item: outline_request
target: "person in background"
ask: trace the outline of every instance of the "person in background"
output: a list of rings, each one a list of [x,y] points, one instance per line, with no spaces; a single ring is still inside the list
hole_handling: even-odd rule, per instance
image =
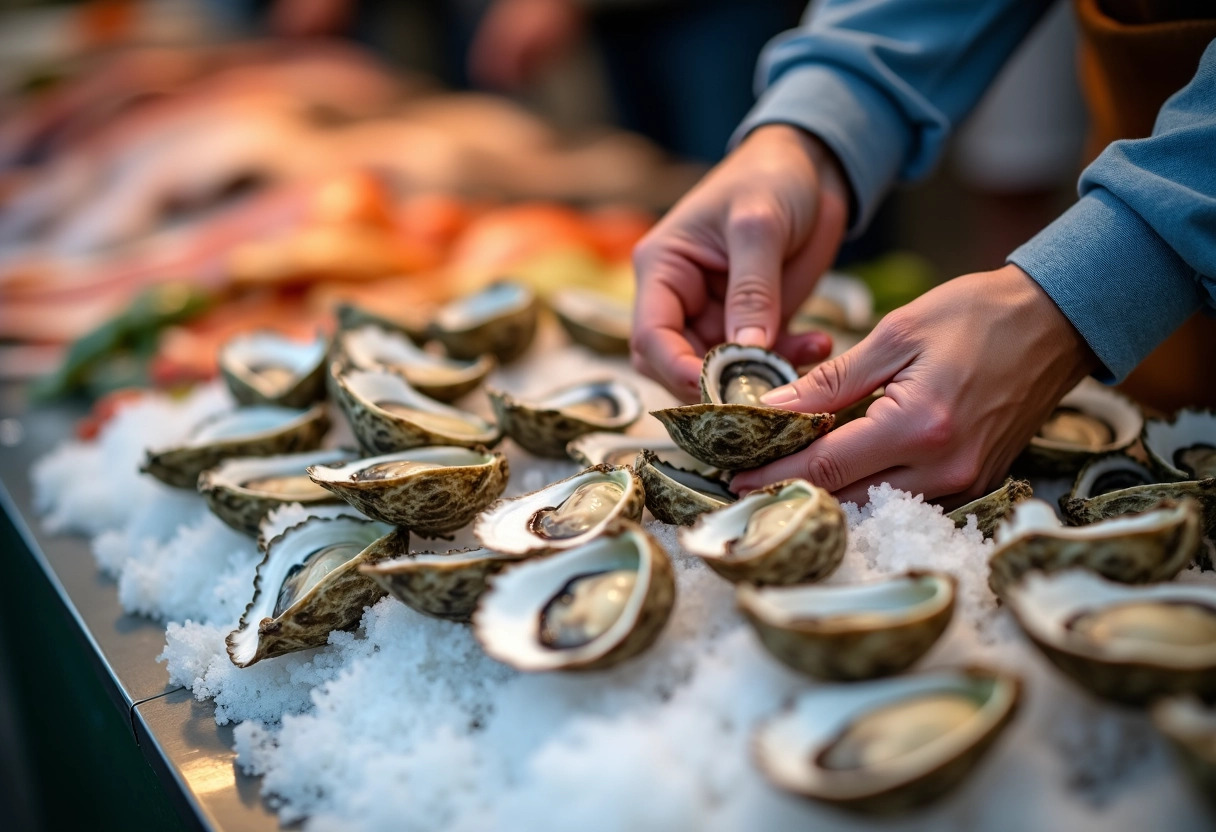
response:
[[[1081,176],[1079,201],[994,270],[954,278],[884,318],[860,344],[763,398],[770,405],[810,412],[842,410],[883,386],[885,393],[866,413],[796,454],[733,478],[740,493],[782,478],[802,476],[848,500],[866,502],[868,486],[882,482],[953,505],[972,499],[993,487],[1066,391],[1087,375],[1118,382],[1193,314],[1216,305],[1216,8],[1199,0],[1075,0],[1083,39],[1082,78],[1091,108],[1097,157]],[[823,335],[788,336],[783,328],[849,235],[860,233],[894,182],[919,178],[934,167],[947,138],[1050,3],[1046,0],[891,0],[868,2],[825,0],[812,9],[801,27],[774,40],[761,58],[762,98],[737,130],[734,150],[662,220],[634,252],[638,283],[632,351],[634,365],[685,399],[694,399],[703,351],[722,340],[777,348],[797,363],[822,359],[831,347]],[[1192,348],[1170,371],[1196,397],[1216,395],[1212,351]],[[1205,320],[1197,327],[1212,345],[1212,324]]]

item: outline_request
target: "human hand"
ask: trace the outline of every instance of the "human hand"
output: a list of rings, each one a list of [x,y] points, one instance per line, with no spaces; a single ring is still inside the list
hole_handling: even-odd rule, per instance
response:
[[[475,83],[485,87],[508,90],[518,90],[537,77],[541,72],[573,47],[582,32],[582,13],[573,0],[497,0],[488,9],[478,27],[469,51],[469,75]]]
[[[1099,366],[1097,358],[1057,306],[1025,272],[1010,264],[996,271],[963,276],[942,285],[883,318],[873,332],[852,350],[820,365],[794,383],[763,396],[765,403],[804,412],[836,412],[884,386],[884,395],[869,407],[865,416],[841,426],[798,453],[734,477],[732,487],[741,492],[788,477],[802,477],[835,493],[838,499],[865,503],[869,486],[887,481],[894,487],[953,505],[981,496],[996,484],[1066,391]]]
[[[703,355],[708,348],[725,341],[778,349],[797,366],[821,360],[831,352],[831,338],[821,333],[788,336],[784,327],[833,260],[843,237],[848,215],[848,187],[834,155],[814,136],[788,125],[766,125],[755,130],[668,213],[634,250],[634,262],[638,284],[631,345],[633,366],[688,401],[699,398],[698,382]]]

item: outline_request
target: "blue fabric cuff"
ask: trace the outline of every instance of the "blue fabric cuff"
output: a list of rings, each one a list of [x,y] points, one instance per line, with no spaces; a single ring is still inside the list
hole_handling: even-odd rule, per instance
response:
[[[1099,379],[1112,384],[1121,381],[1161,342],[1202,305],[1195,273],[1140,217],[1110,192],[1100,188],[1090,191],[1058,219],[1010,255],[1007,260],[1029,274],[1053,300],[1101,360],[1105,370],[1096,374]]]
[[[848,235],[853,238],[865,229],[907,157],[912,135],[899,111],[886,96],[854,73],[835,65],[805,64],[788,69],[769,87],[735,132],[731,142],[732,148],[756,127],[777,123],[793,125],[814,134],[835,153],[851,186],[853,199]]]

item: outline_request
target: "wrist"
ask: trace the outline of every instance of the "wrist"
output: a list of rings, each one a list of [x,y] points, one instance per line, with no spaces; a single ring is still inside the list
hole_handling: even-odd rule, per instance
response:
[[[854,208],[852,192],[840,161],[834,152],[817,135],[794,125],[783,123],[769,123],[758,127],[747,135],[743,143],[753,142],[791,150],[804,158],[816,173],[822,198],[838,203],[845,216],[851,216]]]
[[[1087,375],[1097,372],[1103,365],[1081,334],[1055,302],[1032,277],[1016,265],[1008,264],[992,273],[1000,288],[996,296],[1006,298],[1016,311],[1015,317],[1025,322],[1028,332],[1035,333],[1034,341],[1035,349],[1043,361],[1060,365],[1075,383]]]

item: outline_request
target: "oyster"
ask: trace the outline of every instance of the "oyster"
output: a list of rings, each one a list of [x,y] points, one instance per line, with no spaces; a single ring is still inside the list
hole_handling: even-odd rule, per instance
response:
[[[214,514],[237,531],[256,537],[261,521],[272,508],[291,503],[309,505],[335,502],[339,499],[311,481],[306,471],[309,465],[332,463],[351,458],[351,452],[340,449],[328,449],[281,456],[231,458],[203,472],[197,477],[197,487]]]
[[[263,659],[326,644],[330,632],[357,626],[365,609],[385,594],[377,583],[358,571],[358,566],[402,555],[408,550],[408,532],[366,520],[313,517],[293,527],[269,542],[264,558],[258,567],[253,598],[235,630],[227,638],[227,651],[233,663],[244,668]]]
[[[359,570],[379,583],[385,590],[413,609],[429,616],[456,621],[469,621],[482,595],[486,591],[490,577],[527,555],[510,555],[497,553],[485,548],[471,548],[442,553],[417,553],[361,566]]]
[[[1000,488],[991,493],[951,511],[947,515],[959,529],[966,526],[968,517],[975,514],[977,521],[977,527],[986,539],[992,537],[999,522],[1008,516],[1016,505],[1033,496],[1033,490],[1027,481],[1008,478]]]
[[[548,304],[572,340],[596,352],[611,355],[626,355],[629,351],[632,311],[631,305],[618,299],[593,290],[577,288],[566,288],[555,291],[548,299]]]
[[[754,491],[730,505],[701,515],[692,526],[680,529],[679,539],[687,551],[702,558],[714,571],[731,581],[747,581],[758,584],[788,584],[820,580],[834,571],[842,560],[846,548],[847,524],[839,503],[826,491],[805,481],[796,479],[779,482]]]
[[[1070,476],[1089,460],[1098,455],[1126,449],[1136,441],[1144,422],[1141,412],[1134,403],[1091,378],[1086,378],[1063,397],[1052,414],[1018,459],[1017,465],[1042,476]]]
[[[307,410],[297,410],[271,406],[257,406],[221,412],[195,425],[181,444],[158,450],[148,449],[141,470],[172,486],[194,489],[201,472],[233,457],[263,456],[315,449],[319,446],[331,423],[323,406],[318,404]]]
[[[958,785],[977,765],[1013,717],[1019,702],[1021,682],[1010,674],[972,666],[955,670],[941,670],[843,686],[825,686],[800,695],[791,708],[760,725],[753,740],[753,755],[762,773],[779,788],[846,809],[875,814],[895,814],[934,800]]]
[[[400,374],[387,369],[344,369],[338,361],[330,367],[335,384],[335,396],[361,446],[371,454],[384,454],[424,445],[493,446],[502,434],[496,425],[473,414],[445,405],[419,393]]]
[[[488,394],[501,429],[519,445],[535,455],[553,458],[565,458],[567,443],[580,436],[597,431],[623,431],[636,421],[642,413],[642,405],[636,393],[627,385],[612,379],[577,383],[527,401],[517,400],[505,392],[489,390]]]
[[[1084,570],[1072,570],[1052,575],[1031,575],[1008,591],[1008,605],[1024,632],[1062,672],[1097,695],[1132,704],[1141,704],[1163,695],[1191,693],[1204,697],[1216,696],[1216,586],[1168,583],[1136,588],[1113,583]]]
[[[736,502],[737,496],[729,490],[727,482],[719,477],[705,475],[695,470],[690,470],[667,461],[651,450],[643,450],[633,465],[643,483],[647,507],[660,522],[676,525],[690,525],[702,514]]]
[[[1216,710],[1206,708],[1194,697],[1172,697],[1153,704],[1151,715],[1153,723],[1170,740],[1199,791],[1212,805],[1216,807]]]
[[[1120,453],[1096,457],[1081,470],[1069,494],[1061,497],[1059,503],[1064,516],[1072,524],[1083,525],[1118,516],[1151,510],[1165,500],[1180,501],[1192,497],[1201,507],[1203,532],[1210,537],[1216,534],[1216,478],[1184,481],[1158,482],[1158,475],[1138,461]]]
[[[440,309],[428,329],[428,334],[442,342],[451,356],[457,359],[473,359],[487,353],[493,354],[501,363],[508,363],[523,354],[531,344],[535,336],[539,305],[534,293],[528,286],[511,281],[498,281],[478,293],[455,301]]]
[[[398,372],[419,392],[434,399],[447,402],[460,398],[475,389],[495,367],[495,360],[489,356],[483,356],[473,361],[458,361],[434,354],[419,347],[405,334],[384,329],[379,326],[369,324],[340,332],[335,342],[339,353],[350,366],[362,369],[373,369],[383,366]]]
[[[666,463],[688,470],[699,472],[706,476],[717,476],[720,471],[695,459],[682,450],[669,438],[637,437],[614,432],[597,432],[582,435],[568,443],[566,449],[567,456],[586,467],[600,464],[623,465],[633,464],[639,454],[644,450],[650,450]]]
[[[659,419],[677,444],[694,457],[710,465],[727,470],[754,468],[800,450],[832,428],[835,418],[830,414],[808,414],[768,407],[760,403],[759,397],[770,390],[795,380],[798,372],[779,355],[760,348],[723,344],[710,351],[704,361],[701,378],[702,403],[654,411],[652,415]]]
[[[341,303],[334,309],[339,330],[357,329],[368,324],[390,332],[398,332],[409,338],[418,345],[426,341],[428,322],[420,316],[406,317],[390,317],[352,303]]]
[[[637,525],[623,521],[589,542],[549,556],[513,565],[492,579],[489,591],[483,595],[474,616],[474,634],[488,655],[522,671],[605,669],[642,652],[655,641],[670,615],[675,600],[675,581],[671,564],[662,546]]]
[[[325,396],[325,357],[328,350],[327,340],[321,336],[309,342],[296,341],[274,332],[265,331],[240,335],[230,339],[220,348],[217,359],[220,372],[233,396],[239,403],[247,405],[274,405],[302,409]]]
[[[1145,422],[1141,436],[1143,445],[1149,457],[1150,463],[1162,478],[1170,481],[1200,480],[1216,477],[1216,413],[1208,410],[1180,410],[1171,420],[1150,419]]]
[[[483,512],[476,520],[473,533],[483,546],[507,554],[520,554],[573,547],[592,539],[618,519],[639,521],[645,504],[641,481],[632,468],[598,465],[527,495],[499,501]]]
[[[868,583],[855,585],[805,586],[758,588],[745,583],[736,590],[736,602],[770,653],[789,667],[820,679],[852,681],[900,673],[921,658],[943,633],[952,618],[957,581],[945,573],[911,572]]]
[[[1033,498],[1018,505],[1009,520],[999,526],[995,535],[996,549],[989,559],[989,584],[995,594],[1003,598],[1009,587],[1030,571],[1039,570],[1050,573],[1077,566],[1084,567],[1113,580],[1129,583],[1142,583],[1170,579],[1192,561],[1200,545],[1199,513],[1194,502],[1166,503],[1154,510],[1136,516],[1117,518],[1082,527],[1063,527],[1048,503]]]
[[[386,455],[333,464],[318,464],[308,468],[308,474],[314,483],[338,496],[372,519],[404,527],[428,537],[449,533],[466,525],[484,508],[500,496],[506,485],[509,471],[505,457],[481,447],[424,446]]]

